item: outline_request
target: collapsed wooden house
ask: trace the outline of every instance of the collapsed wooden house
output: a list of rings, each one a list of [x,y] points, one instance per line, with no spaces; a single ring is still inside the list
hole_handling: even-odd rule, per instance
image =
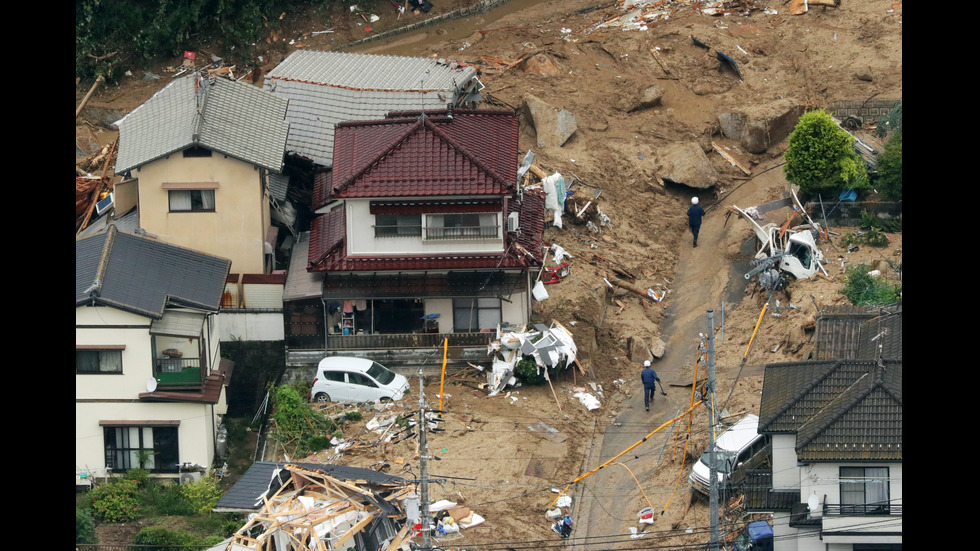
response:
[[[267,492],[260,497],[261,506],[257,512],[250,515],[247,523],[233,535],[227,547],[227,551],[326,551],[355,549],[393,551],[400,549],[408,531],[405,515],[400,501],[412,492],[405,484],[368,484],[364,481],[345,481],[332,477],[322,470],[288,464],[274,473]]]

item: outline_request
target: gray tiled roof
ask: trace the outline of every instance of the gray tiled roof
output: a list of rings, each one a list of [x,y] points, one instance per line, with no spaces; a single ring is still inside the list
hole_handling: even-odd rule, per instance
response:
[[[215,312],[220,308],[222,295],[231,264],[229,260],[169,244],[121,232],[111,225],[106,232],[94,236],[76,239],[76,307],[92,304],[113,307],[155,319],[161,319],[167,305],[193,308]]]
[[[284,468],[287,463],[256,461],[243,475],[224,495],[215,506],[215,510],[234,511],[257,510],[259,505],[259,497],[268,490],[275,469]],[[345,481],[362,480],[371,485],[404,484],[404,479],[369,469],[327,464],[290,463],[311,470],[320,470],[332,477]]]
[[[221,78],[201,81],[197,87],[198,75],[178,78],[115,124],[120,129],[119,150],[115,167],[116,173],[124,173],[147,163],[195,145],[277,172],[281,170],[288,128],[285,118],[287,100],[268,93],[254,86]]]
[[[797,456],[802,460],[841,460],[880,459],[901,460],[902,420],[902,361],[848,360],[830,360],[771,364],[766,367],[760,413],[759,431],[765,433],[797,433]]]
[[[822,307],[816,324],[814,358],[819,359],[870,358],[874,357],[874,347],[878,344],[882,344],[884,357],[895,359],[901,357],[901,303],[884,306],[854,306],[850,305]],[[887,330],[886,334],[876,342],[871,340],[883,330]]]
[[[442,109],[454,102],[468,83],[476,76],[476,68],[429,58],[301,50],[293,53],[265,77],[265,89],[290,100],[286,119],[291,123],[286,150],[309,158],[319,165],[332,166],[334,126],[339,122],[382,119],[388,111]]]

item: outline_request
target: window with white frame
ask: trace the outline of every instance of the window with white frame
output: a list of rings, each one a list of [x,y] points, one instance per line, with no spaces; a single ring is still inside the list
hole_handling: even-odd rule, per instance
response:
[[[178,446],[178,426],[120,426],[103,424],[106,467],[116,472],[123,472],[129,469],[141,468],[160,473],[171,473],[178,472],[179,451]]]
[[[122,351],[123,347],[109,347],[105,348],[76,348],[76,374],[122,374]]]
[[[842,514],[889,514],[889,469],[885,467],[840,467],[840,497]]]
[[[215,193],[213,189],[188,190],[180,189],[172,189],[168,191],[170,212],[213,212],[215,209]]]
[[[454,332],[478,332],[482,329],[495,329],[501,320],[501,302],[499,298],[474,298],[453,299],[454,327]]]
[[[424,238],[428,240],[451,239],[490,239],[500,237],[499,233],[500,228],[497,213],[460,213],[456,214],[425,214],[425,231]]]

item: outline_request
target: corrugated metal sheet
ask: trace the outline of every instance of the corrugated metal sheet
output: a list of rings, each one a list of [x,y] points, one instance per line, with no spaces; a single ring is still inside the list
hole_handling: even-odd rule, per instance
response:
[[[205,315],[200,313],[191,312],[175,311],[170,310],[166,312],[161,319],[155,320],[151,323],[150,330],[150,334],[186,337],[191,338],[196,338],[201,336],[205,319]]]

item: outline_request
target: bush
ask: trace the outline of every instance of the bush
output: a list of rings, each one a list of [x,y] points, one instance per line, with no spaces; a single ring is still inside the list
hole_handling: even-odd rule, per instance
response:
[[[150,478],[150,471],[147,469],[128,469],[123,478],[137,482],[139,488],[145,488]]]
[[[886,200],[902,200],[902,134],[899,130],[887,143],[877,162],[878,177],[876,185]]]
[[[95,525],[92,510],[87,508],[76,508],[76,544],[92,544],[99,543],[95,531]]]
[[[194,514],[193,508],[182,492],[180,486],[171,481],[162,481],[149,484],[147,488],[147,507],[154,507],[159,514],[166,515],[184,516]]]
[[[534,386],[544,384],[547,380],[543,371],[539,367],[534,359],[530,357],[525,357],[516,364],[514,372],[515,376],[525,384]]]
[[[154,526],[156,527],[143,527],[133,540],[133,544],[139,545],[150,546],[140,548],[140,551],[186,551],[186,546],[203,545],[203,539],[180,530],[172,530],[162,527]]]
[[[814,195],[821,191],[830,192],[852,189],[862,189],[867,187],[868,179],[864,161],[852,146],[853,138],[835,123],[828,112],[821,110],[813,110],[802,115],[790,136],[788,148],[785,154],[786,163],[784,170],[787,180],[799,186],[802,193],[808,195]]]
[[[92,507],[96,517],[103,521],[112,523],[129,521],[138,518],[143,501],[136,481],[128,479],[118,479],[91,489]]]
[[[845,286],[841,293],[854,305],[876,305],[893,303],[901,299],[901,285],[890,285],[883,278],[870,275],[871,268],[866,265],[857,265],[848,268],[845,278]]]
[[[201,478],[200,480],[186,483],[180,486],[180,492],[187,501],[192,511],[200,515],[208,515],[220,499],[224,493],[220,488],[215,477],[208,473],[208,475]]]
[[[276,438],[284,446],[291,443],[295,446],[292,455],[302,456],[310,452],[311,438],[324,437],[333,433],[337,428],[337,424],[313,408],[311,404],[298,393],[294,386],[286,385],[281,385],[273,391],[274,412],[273,416],[276,424]]]

